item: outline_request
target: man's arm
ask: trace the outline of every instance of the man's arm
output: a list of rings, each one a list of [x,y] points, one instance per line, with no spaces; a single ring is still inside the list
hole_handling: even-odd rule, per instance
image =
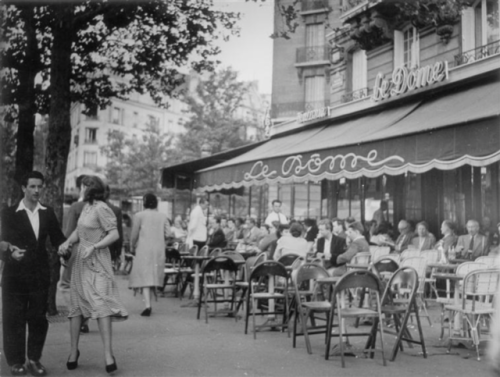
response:
[[[337,259],[337,263],[338,265],[342,265],[350,262],[352,259],[357,253],[359,249],[359,247],[356,242],[351,242],[351,243],[346,251],[338,256]]]
[[[53,247],[57,248],[66,241],[66,238],[62,231],[58,220],[52,208],[47,208],[48,214],[48,220],[49,222],[48,227],[50,240]]]

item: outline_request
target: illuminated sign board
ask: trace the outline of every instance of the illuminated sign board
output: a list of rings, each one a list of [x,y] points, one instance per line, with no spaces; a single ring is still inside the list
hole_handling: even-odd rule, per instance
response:
[[[405,67],[401,67],[394,70],[390,79],[386,79],[383,73],[378,73],[376,77],[373,89],[372,99],[375,101],[385,100],[417,89],[443,81],[448,79],[448,62],[440,62],[420,68],[410,69]]]

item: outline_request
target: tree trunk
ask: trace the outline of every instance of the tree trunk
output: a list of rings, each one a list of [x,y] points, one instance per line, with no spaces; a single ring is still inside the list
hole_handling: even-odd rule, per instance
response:
[[[56,20],[53,24],[53,43],[51,53],[50,102],[49,121],[49,129],[47,139],[47,147],[45,160],[46,180],[46,187],[44,197],[45,202],[53,207],[61,224],[64,195],[65,176],[71,138],[70,110],[71,106],[70,86],[71,70],[71,50],[73,39],[73,28],[72,24],[73,12],[73,4],[69,3],[58,3],[53,5],[54,13]],[[49,315],[57,314],[56,299],[58,271],[59,263],[51,263],[51,284],[49,290]]]
[[[40,64],[40,57],[38,52],[34,16],[34,8],[32,4],[25,6],[20,6],[21,12],[22,19],[23,17],[26,40],[25,58],[18,71],[19,82],[18,97],[18,127],[14,178],[19,183],[24,175],[33,169],[35,116],[36,111],[35,78],[39,70]],[[13,196],[18,196],[14,189]],[[14,201],[19,198],[10,198]]]

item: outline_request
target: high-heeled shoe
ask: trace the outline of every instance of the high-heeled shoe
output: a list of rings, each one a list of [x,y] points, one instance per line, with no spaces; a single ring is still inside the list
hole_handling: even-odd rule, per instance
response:
[[[143,316],[150,316],[152,311],[151,307],[149,307],[145,309],[140,315]]]
[[[107,373],[111,373],[117,370],[117,366],[116,361],[114,355],[113,357],[113,363],[105,366],[107,367],[105,367]]]
[[[78,361],[80,354],[79,350],[77,350],[77,356],[75,361],[69,361],[69,357],[66,365],[68,370],[73,370],[77,368],[78,366]]]

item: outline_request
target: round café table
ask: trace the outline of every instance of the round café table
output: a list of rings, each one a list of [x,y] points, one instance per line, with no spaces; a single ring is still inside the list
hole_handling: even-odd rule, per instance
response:
[[[182,259],[195,262],[194,280],[194,284],[193,299],[186,303],[181,305],[181,307],[197,307],[200,295],[199,285],[200,277],[200,266],[203,262],[203,261],[211,259],[211,257],[207,256],[183,255],[180,255]]]

